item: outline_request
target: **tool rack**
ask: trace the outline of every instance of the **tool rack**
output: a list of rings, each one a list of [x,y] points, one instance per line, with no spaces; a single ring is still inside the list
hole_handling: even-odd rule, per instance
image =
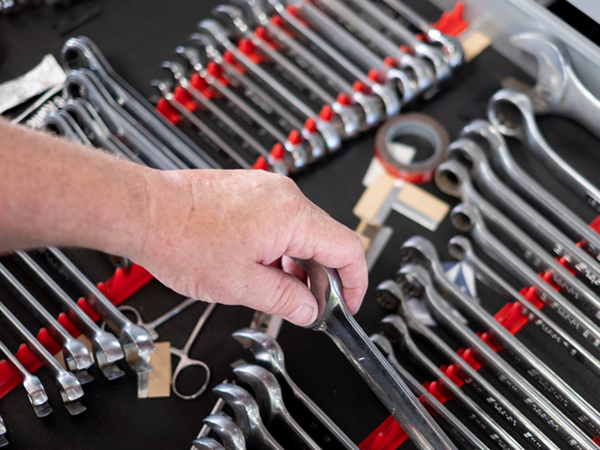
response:
[[[210,389],[232,375],[230,364],[241,358],[253,363],[253,357],[229,336],[234,331],[250,324],[252,311],[239,307],[219,306],[201,334],[192,355],[207,362],[213,372],[208,392],[194,401],[186,402],[176,397],[141,400],[136,399],[136,380],[131,374],[116,382],[108,383],[93,369],[96,380],[85,388],[87,412],[71,418],[63,408],[56,407],[52,415],[42,420],[35,418],[21,393],[11,393],[0,400],[0,412],[7,422],[12,449],[93,449],[189,448],[217,398]],[[26,72],[48,52],[57,55],[66,38],[72,35],[86,35],[96,43],[119,74],[149,99],[154,93],[148,81],[160,76],[160,62],[172,56],[174,50],[220,0],[193,0],[129,2],[83,0],[71,8],[72,23],[85,22],[72,32],[61,36],[56,30],[62,27],[65,13],[47,8],[34,8],[19,16],[0,18],[0,80],[5,81]],[[390,415],[326,335],[284,323],[278,339],[286,355],[286,368],[297,383],[358,445]],[[431,114],[446,126],[452,138],[472,119],[485,117],[485,104],[506,76],[532,83],[530,76],[493,48],[488,48],[458,72],[450,84],[429,100],[412,105],[409,109]],[[351,214],[353,207],[363,191],[361,180],[372,157],[374,132],[368,132],[344,144],[345,149],[294,177],[302,191],[314,202],[347,226],[355,228],[359,220]],[[458,233],[447,218],[434,234],[401,215],[393,213],[386,223],[396,230],[370,275],[370,286],[357,320],[368,334],[376,332],[378,323],[386,313],[374,300],[373,289],[384,279],[392,278],[399,266],[398,248],[407,238],[419,233],[437,244],[442,260],[451,260],[446,250],[447,241]],[[600,161],[598,140],[580,126],[565,119],[545,116],[539,119],[540,127],[553,148],[585,176],[596,182]],[[593,406],[600,408],[597,380],[584,369],[574,366],[541,339],[541,330],[526,323],[518,333],[525,343],[551,365],[558,375],[570,381]],[[511,141],[511,150],[516,160],[551,192],[590,222],[595,218],[584,205],[559,186],[525,149],[518,151],[520,145]],[[180,297],[153,279],[126,300],[151,319],[181,301]],[[112,276],[114,269],[104,256],[91,251],[72,249],[67,253],[92,281],[101,282]],[[164,325],[160,335],[176,346],[181,346],[203,309],[191,307],[189,312]],[[505,301],[478,283],[478,294],[487,299],[484,305],[493,315],[505,306]],[[430,3],[404,0],[431,21],[439,17],[440,11]],[[453,205],[458,201],[443,194],[431,182],[423,188]],[[18,312],[18,303],[0,285],[0,299]],[[591,43],[578,51],[593,59],[600,51]],[[85,7],[98,8],[102,13],[86,22]],[[16,274],[21,274],[8,256],[0,259]],[[45,386],[52,387],[52,380],[43,371],[37,372]],[[60,404],[56,390],[49,388],[51,404]],[[41,298],[44,294],[30,282],[25,286]],[[585,72],[581,58],[575,58],[576,70]],[[37,329],[34,321],[21,317],[31,330]],[[14,350],[16,343],[3,334],[3,339]],[[70,285],[60,283],[70,295],[75,293]],[[466,19],[470,19],[468,7],[476,2],[467,1]],[[401,448],[410,449],[413,445],[406,441]],[[475,5],[481,8],[490,3],[481,1]],[[453,339],[441,331],[442,336],[450,343]],[[435,0],[438,6],[449,2]],[[569,35],[577,42],[582,37]],[[499,2],[514,6],[517,2]]]

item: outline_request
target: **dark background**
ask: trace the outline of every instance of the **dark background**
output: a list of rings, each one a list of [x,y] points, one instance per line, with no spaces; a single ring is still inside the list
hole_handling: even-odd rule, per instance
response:
[[[118,449],[173,448],[187,449],[217,399],[210,389],[226,378],[232,379],[230,364],[242,358],[251,363],[254,358],[230,337],[231,332],[250,324],[252,312],[243,308],[219,306],[207,323],[192,351],[192,357],[206,361],[213,371],[209,391],[195,401],[184,401],[177,398],[136,400],[136,379],[131,375],[114,382],[106,382],[96,369],[91,370],[97,380],[84,387],[86,412],[76,417],[69,416],[62,405],[51,379],[43,368],[38,373],[50,396],[54,413],[41,421],[35,417],[20,387],[0,401],[0,412],[7,426],[12,449],[46,448],[51,449],[113,448]],[[185,43],[198,21],[209,16],[211,8],[220,2],[214,0],[143,1],[80,1],[67,9],[55,9],[45,6],[28,9],[15,16],[0,17],[0,83],[29,71],[46,53],[53,53],[58,59],[61,46],[69,36],[84,35],[92,39],[121,76],[148,98],[155,94],[149,80],[164,76],[159,63],[174,56],[174,47]],[[300,387],[358,444],[389,415],[330,340],[323,334],[286,324],[281,329],[279,341],[285,352],[288,372]],[[527,82],[533,81],[493,50],[488,48],[476,59],[458,72],[455,78],[430,100],[406,108],[430,114],[446,126],[452,138],[472,119],[484,117],[486,101],[500,86],[500,81],[510,75]],[[374,131],[348,142],[338,154],[294,177],[303,192],[336,219],[353,229],[359,223],[352,210],[363,191],[361,180],[372,157]],[[386,313],[375,302],[372,292],[379,282],[393,276],[399,266],[398,248],[410,235],[421,234],[435,241],[443,259],[449,260],[445,244],[456,232],[447,218],[434,234],[393,211],[388,221],[395,233],[371,274],[369,291],[357,319],[368,334],[377,331],[377,325]],[[564,119],[549,117],[540,119],[540,124],[551,145],[593,182],[598,178],[598,141],[579,126]],[[584,369],[561,358],[530,323],[519,335],[560,375],[564,377],[593,405],[600,405],[594,378]],[[545,186],[590,222],[595,214],[560,185],[516,142],[510,142],[515,156]],[[182,299],[154,280],[132,297],[127,303],[137,306],[146,320],[152,320]],[[196,304],[188,311],[159,328],[160,340],[168,340],[176,347],[182,347],[204,307]],[[112,266],[104,256],[94,252],[72,249],[67,252],[94,282],[107,279],[112,273]],[[1,286],[0,297],[33,331],[39,327]],[[8,256],[1,259],[54,313],[59,311],[14,265]],[[483,305],[494,314],[505,302],[479,285]],[[429,20],[436,20],[440,13],[429,2],[407,1]],[[18,343],[4,325],[0,325],[0,338],[16,351]],[[201,374],[197,372],[182,380],[191,393]],[[452,204],[457,203],[429,184],[426,189]],[[62,284],[75,297],[77,293],[73,286]],[[414,371],[422,382],[430,378]]]

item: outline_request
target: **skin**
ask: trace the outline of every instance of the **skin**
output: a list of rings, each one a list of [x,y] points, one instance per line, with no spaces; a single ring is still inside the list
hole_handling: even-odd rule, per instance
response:
[[[291,179],[263,171],[231,170],[196,170],[160,171],[137,165],[100,151],[75,144],[60,138],[0,121],[0,224],[0,251],[51,246],[78,246],[124,256],[147,269],[160,281],[182,295],[229,305],[241,305],[279,315],[298,325],[305,326],[317,319],[317,304],[304,282],[302,270],[288,258],[314,259],[322,265],[338,269],[347,306],[353,315],[358,311],[367,287],[368,276],[362,245],[356,234],[333,219],[306,198]]]

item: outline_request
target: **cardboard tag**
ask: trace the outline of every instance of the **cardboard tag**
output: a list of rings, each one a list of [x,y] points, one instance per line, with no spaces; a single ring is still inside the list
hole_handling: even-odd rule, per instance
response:
[[[171,363],[170,342],[157,342],[155,345],[155,350],[150,357],[150,365],[155,369],[148,373],[148,394],[147,398],[152,398],[169,397],[171,389],[172,370]]]
[[[406,182],[398,194],[395,202],[393,208],[397,211],[403,214],[434,232],[443,220],[451,208],[448,204],[420,188],[412,183]]]
[[[373,220],[381,208],[394,187],[395,178],[386,173],[381,173],[372,185],[366,189],[354,208],[353,213],[362,220],[370,224],[374,224]]]
[[[471,61],[488,47],[491,45],[491,41],[486,35],[479,31],[473,31],[460,40],[463,47],[464,53],[464,58],[466,63]]]

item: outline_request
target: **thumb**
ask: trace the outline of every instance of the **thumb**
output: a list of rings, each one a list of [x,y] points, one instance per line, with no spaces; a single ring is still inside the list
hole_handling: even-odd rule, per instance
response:
[[[308,326],[316,320],[318,315],[318,309],[316,300],[306,285],[294,276],[286,273],[282,270],[274,267],[257,264],[255,268],[254,280],[260,280],[260,284],[256,282],[249,284],[254,287],[247,298],[262,299],[254,304],[247,305],[270,314],[279,315],[290,322],[300,326]]]

